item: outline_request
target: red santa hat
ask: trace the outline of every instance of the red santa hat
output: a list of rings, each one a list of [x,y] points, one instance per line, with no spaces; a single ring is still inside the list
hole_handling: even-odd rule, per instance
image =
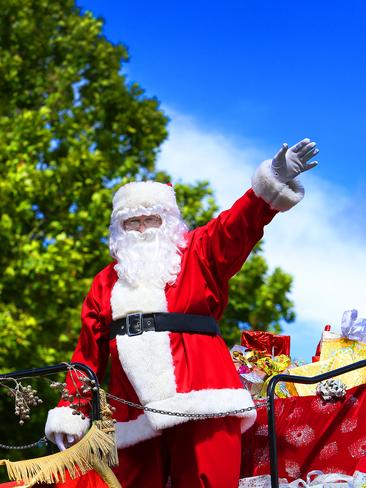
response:
[[[171,185],[152,181],[146,181],[142,182],[131,182],[121,187],[115,194],[113,200],[113,206],[112,217],[119,211],[123,212],[125,219],[135,215],[140,210],[144,212],[151,210],[151,213],[156,213],[159,208],[176,215],[181,215],[176,200],[175,191]]]

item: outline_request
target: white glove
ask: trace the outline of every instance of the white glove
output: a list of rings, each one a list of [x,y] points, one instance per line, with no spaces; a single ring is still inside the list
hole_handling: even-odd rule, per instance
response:
[[[56,444],[61,451],[69,447],[70,447],[81,439],[89,429],[90,421],[89,419],[78,415],[74,415],[74,411],[69,407],[62,406],[51,409],[48,413],[47,421],[45,427],[45,435],[50,441]]]
[[[54,434],[54,439],[56,444],[60,451],[63,451],[76,443],[80,440],[80,436],[71,435],[64,433],[60,433],[60,432]]]
[[[301,173],[309,170],[316,166],[319,163],[315,161],[308,164],[306,163],[320,151],[316,147],[316,143],[307,138],[306,138],[290,148],[289,149],[287,144],[283,144],[281,148],[275,156],[272,161],[271,167],[274,174],[282,183],[287,183],[296,177]]]

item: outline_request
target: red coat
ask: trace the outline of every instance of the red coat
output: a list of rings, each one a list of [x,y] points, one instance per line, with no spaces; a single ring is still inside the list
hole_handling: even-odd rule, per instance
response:
[[[252,405],[250,394],[243,389],[224,340],[219,336],[214,337],[192,333],[147,332],[135,337],[121,336],[109,341],[109,326],[118,307],[110,298],[118,278],[112,262],[95,277],[82,309],[82,331],[71,361],[85,363],[95,371],[100,381],[103,379],[110,355],[111,363],[109,392],[119,397],[159,409],[186,412],[213,413],[238,409]],[[239,271],[256,243],[262,238],[264,226],[271,221],[276,212],[250,189],[229,210],[225,211],[206,225],[189,232],[187,246],[182,255],[181,270],[174,285],[166,285],[165,292],[168,311],[213,316],[217,321],[221,318],[228,301],[228,280]],[[188,420],[184,418],[145,412],[114,402],[118,447],[125,447],[159,434],[162,429]],[[256,415],[254,411],[243,415],[243,430],[252,426]],[[119,296],[115,288],[116,300],[123,300],[123,296]],[[60,406],[69,405],[61,401]]]

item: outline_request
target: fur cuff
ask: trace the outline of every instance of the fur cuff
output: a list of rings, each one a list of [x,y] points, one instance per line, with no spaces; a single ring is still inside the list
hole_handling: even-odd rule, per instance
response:
[[[265,160],[259,167],[254,174],[252,180],[252,187],[256,196],[260,197],[274,209],[282,212],[288,210],[301,201],[304,196],[304,188],[298,180],[294,179],[286,183],[288,184],[280,182],[272,172],[271,165],[271,160]]]
[[[72,414],[73,410],[68,407],[57,407],[49,411],[45,428],[45,435],[51,442],[55,443],[54,436],[55,433],[63,433],[76,436],[80,438],[86,433],[89,427],[90,423],[89,419],[87,418],[82,419],[81,416]]]
[[[136,419],[125,422],[118,422],[115,424],[116,434],[116,439],[117,449],[122,449],[134,445],[138,443],[157,436],[161,435],[161,431],[154,429],[145,414],[141,414]]]

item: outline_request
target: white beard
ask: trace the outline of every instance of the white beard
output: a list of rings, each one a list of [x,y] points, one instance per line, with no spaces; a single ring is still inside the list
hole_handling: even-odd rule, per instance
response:
[[[168,311],[167,303],[165,295],[165,287],[167,283],[174,283],[180,270],[181,254],[176,245],[170,239],[166,231],[160,227],[147,229],[142,233],[135,231],[124,232],[124,238],[119,241],[117,256],[118,263],[115,267],[119,278],[112,291],[111,299],[112,313],[113,320],[134,312],[164,312]]]

